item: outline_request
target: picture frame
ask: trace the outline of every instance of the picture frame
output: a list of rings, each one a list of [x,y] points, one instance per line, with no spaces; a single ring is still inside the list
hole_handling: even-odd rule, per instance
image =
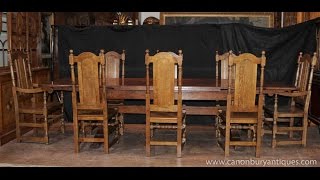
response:
[[[251,25],[259,27],[274,28],[274,12],[160,12],[160,25],[187,24],[215,24],[238,23],[242,23]]]
[[[41,54],[42,64],[45,66],[50,66],[51,60],[52,62],[53,45],[52,32],[53,34],[51,27],[54,23],[54,13],[52,12],[41,12]]]
[[[0,35],[2,31],[2,12],[0,12]]]

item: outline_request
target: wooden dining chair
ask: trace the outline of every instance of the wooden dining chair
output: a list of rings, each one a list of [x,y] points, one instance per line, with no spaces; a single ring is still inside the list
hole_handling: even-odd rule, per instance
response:
[[[228,52],[221,54],[220,55],[218,51],[216,51],[215,59],[216,65],[216,86],[219,87],[228,87],[228,71],[229,57],[230,53]],[[225,111],[226,107],[226,101],[217,101],[219,100],[215,101],[216,105],[220,110],[224,109]],[[235,66],[233,65],[231,69],[232,69],[232,78],[234,81],[235,77]],[[217,127],[219,122],[219,118],[220,117],[216,116],[215,121],[215,126]],[[220,132],[218,128],[216,128],[216,137],[217,137],[221,136],[219,134]]]
[[[109,154],[109,147],[119,140],[120,135],[119,130],[119,114],[117,108],[107,108],[108,106],[106,97],[105,78],[105,60],[103,49],[98,56],[90,52],[83,52],[77,56],[73,55],[73,50],[70,50],[69,63],[71,66],[72,92],[73,128],[74,126],[74,138],[75,152],[78,153],[80,148],[80,143],[85,142],[95,143],[99,142],[104,144],[104,152]],[[103,137],[97,137],[91,133],[91,130],[87,133],[86,127],[93,128],[91,127],[102,126],[103,132]],[[114,136],[109,144],[109,134]]]
[[[117,85],[122,85],[124,84],[125,72],[125,50],[123,50],[121,54],[115,51],[109,51],[105,53],[106,69],[105,67],[106,79],[106,84]],[[116,81],[112,80],[115,78],[120,78],[120,81]]]
[[[311,87],[313,76],[313,71],[317,61],[317,55],[315,52],[312,57],[310,54],[304,54],[301,52],[298,57],[297,64],[297,68],[295,81],[296,91],[291,92],[277,93],[273,95],[274,99],[274,106],[265,106],[264,109],[265,112],[264,127],[266,130],[271,129],[272,137],[272,149],[279,145],[302,144],[305,148],[307,141],[308,115],[309,104],[311,96]],[[289,97],[291,103],[285,104],[278,104],[279,100],[279,97]],[[284,138],[283,134],[284,135],[289,137],[288,138]]]
[[[36,142],[49,144],[49,127],[55,122],[60,121],[61,125],[61,130],[64,134],[63,102],[63,94],[61,94],[61,99],[54,99],[49,98],[49,94],[53,92],[52,89],[45,89],[38,86],[37,84],[33,83],[32,73],[29,58],[29,51],[25,51],[24,49],[14,49],[12,50],[8,50],[8,56],[9,62],[12,81],[12,88],[14,103],[15,110],[16,130],[16,134],[17,142]],[[27,132],[33,129],[33,133]]]
[[[215,61],[216,63],[216,80],[218,83],[218,80],[223,79],[228,79],[228,66],[229,52],[224,53],[220,55],[218,51],[216,51]]]
[[[235,79],[228,78],[227,107],[226,111],[220,111],[219,118],[219,122],[217,127],[221,133],[218,134],[224,136],[224,140],[220,135],[218,138],[218,144],[225,150],[225,156],[229,156],[229,152],[230,146],[255,146],[255,153],[256,157],[260,157],[261,137],[262,117],[263,99],[263,93],[264,69],[266,62],[265,52],[263,50],[261,58],[249,53],[244,53],[237,56],[230,52],[229,56],[228,73],[228,77],[233,77],[232,65],[235,65]],[[250,130],[250,132],[254,135],[242,137],[234,141],[231,137],[231,131],[240,129]],[[259,87],[258,102],[256,99],[257,82],[259,80]],[[260,76],[258,79],[258,65],[260,65]]]
[[[109,51],[105,53],[106,69],[105,67],[106,81],[106,85],[116,85],[116,86],[120,85],[124,85],[125,71],[125,50],[123,50],[121,54],[115,51]],[[108,107],[113,108],[117,108],[120,106],[124,105],[124,100],[122,99],[118,99],[120,100],[108,100]],[[124,117],[123,113],[120,113],[119,119],[120,125],[120,134],[123,135],[124,131]]]
[[[216,51],[215,61],[216,63],[216,82],[218,82],[220,80],[227,80],[228,78],[228,67],[229,57],[230,53],[228,52],[222,53],[224,54],[220,54],[218,53],[220,52]],[[235,72],[232,72],[232,79],[235,79]],[[235,66],[232,66],[232,71],[235,71]],[[239,53],[240,54],[241,54],[240,50]],[[232,55],[236,55],[234,54],[232,53]]]
[[[149,50],[146,50],[145,60],[146,68],[146,155],[151,156],[151,146],[176,146],[177,153],[177,157],[181,157],[183,145],[186,141],[185,133],[186,127],[185,121],[186,113],[182,108],[182,61],[183,59],[181,50],[179,50],[179,56],[171,52],[160,52],[151,57],[149,54]],[[172,129],[176,131],[176,140],[162,139],[160,137],[156,137],[155,129]],[[175,80],[175,65],[178,64],[178,78]],[[152,78],[150,75],[151,68],[149,67],[152,63]],[[151,87],[153,88],[151,92]]]

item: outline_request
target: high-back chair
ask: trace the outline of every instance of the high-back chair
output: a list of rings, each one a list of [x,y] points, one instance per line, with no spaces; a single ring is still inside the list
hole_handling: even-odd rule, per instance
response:
[[[220,55],[218,51],[216,51],[215,62],[216,60],[216,84],[217,88],[219,86],[227,88],[228,86],[228,68],[230,52],[226,52]],[[216,106],[218,106],[221,110],[226,108],[226,101],[214,101],[216,102]],[[231,68],[232,72],[232,78],[234,81],[235,77],[235,67],[234,64]],[[216,126],[217,126],[219,122],[219,118],[217,115],[215,121]],[[216,137],[219,137],[219,129],[216,129]],[[234,137],[236,136],[234,133]]]
[[[229,56],[229,52],[228,52],[221,54],[220,55],[218,51],[216,51],[215,59],[216,65],[216,77],[215,75],[216,81],[216,86],[218,87],[219,85],[223,87],[224,86],[226,86],[226,84],[228,77],[228,70]],[[221,102],[222,101],[216,101],[216,106],[218,106],[220,110],[221,109],[225,108],[225,101]],[[217,127],[219,122],[219,118],[220,117],[216,116],[215,121],[215,126]],[[216,129],[216,137],[219,137],[219,129]],[[232,69],[234,69],[233,67]],[[222,106],[224,107],[221,107]]]
[[[280,93],[274,94],[274,106],[265,106],[264,108],[265,114],[264,127],[267,131],[269,126],[272,132],[272,148],[274,148],[278,145],[282,145],[299,144],[306,146],[307,136],[308,118],[308,114],[309,104],[311,96],[311,84],[312,84],[314,65],[315,67],[317,59],[317,55],[315,52],[313,55],[300,53],[298,57],[295,84],[297,90],[292,92]],[[278,104],[278,97],[290,97],[290,103],[287,105]],[[289,136],[288,139],[280,138],[281,134],[283,135],[285,134]],[[295,135],[294,132],[298,132]]]
[[[146,50],[145,60],[146,68],[146,155],[151,156],[151,146],[176,146],[177,152],[177,157],[181,157],[182,153],[182,147],[186,140],[185,135],[185,129],[186,127],[185,122],[186,112],[182,108],[182,63],[183,59],[181,50],[179,50],[179,56],[171,52],[160,52],[151,57],[149,54],[149,50]],[[156,134],[153,130],[160,129],[171,129],[176,130],[177,136],[175,141],[157,139]],[[175,65],[178,64],[178,78],[175,80]],[[150,64],[152,64],[152,77],[150,77],[150,71]],[[151,82],[153,90],[151,92]]]
[[[218,81],[220,79],[228,79],[228,66],[229,52],[224,53],[220,55],[218,51],[216,51],[215,62],[216,60],[216,81]]]
[[[265,53],[263,50],[261,58],[249,53],[244,53],[237,56],[230,51],[228,69],[228,77],[232,77],[232,66],[235,65],[235,79],[229,78],[228,83],[227,108],[226,111],[220,111],[218,129],[224,133],[219,133],[225,136],[223,140],[220,135],[218,139],[218,144],[224,148],[225,156],[229,156],[229,152],[230,146],[254,146],[256,153],[255,152],[256,157],[260,157],[261,135],[263,99],[264,68],[266,63]],[[254,133],[248,137],[235,140],[231,139],[231,131],[239,129],[251,130]],[[261,82],[258,83],[259,89],[258,102],[256,99],[257,83],[258,79]],[[260,77],[258,78],[258,65],[260,65]]]
[[[106,66],[105,70],[106,76],[106,84],[117,85],[122,85],[124,84],[125,72],[125,50],[123,50],[121,54],[115,51],[109,51],[105,53]],[[119,81],[114,81],[113,79],[115,78],[121,78],[121,80]]]
[[[115,51],[109,51],[105,53],[106,68],[105,69],[106,79],[105,77],[106,82],[106,85],[124,85],[125,71],[125,50],[123,50],[121,54]],[[124,100],[118,99],[120,100],[108,100],[108,107],[112,107],[117,108],[122,105],[124,104]],[[121,112],[119,117],[120,127],[120,134],[123,135],[124,129],[124,117],[122,113]]]
[[[218,83],[218,80],[228,79],[228,69],[229,57],[230,53],[228,52],[222,53],[224,54],[219,54],[218,50],[217,52],[216,50],[215,62],[216,60],[216,80]],[[235,79],[235,72],[232,72],[232,79]],[[235,66],[232,66],[232,71],[235,71]],[[241,52],[238,53],[241,54]]]
[[[106,97],[105,78],[105,64],[104,53],[103,49],[98,56],[90,52],[83,52],[77,56],[73,55],[73,50],[70,50],[69,63],[71,66],[72,92],[73,125],[74,127],[74,138],[75,152],[78,153],[80,143],[85,142],[99,142],[104,144],[104,152],[109,154],[109,147],[115,142],[119,140],[119,125],[118,118],[119,114],[115,108],[107,108],[108,106]],[[103,130],[103,137],[98,137],[86,132],[86,126],[92,127],[93,126],[102,126]],[[114,130],[114,137],[111,143],[109,145],[109,134],[113,134],[109,131],[109,127]]]
[[[37,142],[49,144],[49,126],[55,122],[60,120],[62,133],[64,131],[63,104],[63,94],[61,97],[60,101],[54,99],[51,101],[47,94],[53,91],[49,89],[44,89],[33,83],[32,77],[32,73],[30,65],[29,56],[29,52],[22,49],[14,49],[12,50],[8,50],[8,55],[10,67],[12,82],[13,87],[12,88],[14,103],[15,110],[16,128],[16,134],[17,142],[25,141],[30,142]],[[29,129],[33,129],[33,133],[26,133]]]

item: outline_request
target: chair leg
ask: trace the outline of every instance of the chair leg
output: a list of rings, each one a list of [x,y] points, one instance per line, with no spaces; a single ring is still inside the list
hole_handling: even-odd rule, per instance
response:
[[[124,117],[123,113],[120,113],[119,120],[119,124],[120,122],[119,127],[120,135],[124,135]]]
[[[220,133],[219,128],[220,124],[220,120],[219,116],[216,116],[215,121],[216,134],[216,138],[220,139],[218,138],[220,138]]]
[[[277,126],[277,117],[274,117],[273,121],[272,136],[272,148],[275,148],[276,146],[276,140]]]
[[[308,124],[307,125],[308,121],[308,117],[307,119],[308,115],[304,115],[303,122],[303,126],[302,139],[302,143],[303,147],[306,147],[307,136],[307,132]]]
[[[74,136],[74,143],[75,153],[79,153],[79,126],[78,122],[79,123],[77,119],[75,118],[73,118],[74,123],[73,121]]]
[[[38,135],[38,128],[33,128],[33,135],[36,136]],[[34,123],[36,124],[37,123],[36,116],[35,114],[32,114],[33,122]]]
[[[181,158],[182,156],[182,145],[181,144],[177,144],[177,158]]]
[[[251,133],[251,130],[253,135],[252,139],[253,141],[257,141],[257,135],[258,131],[257,133],[257,127],[253,126],[250,126],[254,128],[250,129],[249,129]]]
[[[262,137],[262,122],[260,121],[263,121],[258,119],[258,121],[256,133],[256,157],[259,158],[260,156],[261,141]]]
[[[121,115],[120,113],[118,117],[118,114],[115,118],[115,135],[116,143],[119,143],[120,138],[123,132],[121,129],[122,129],[121,119]]]
[[[17,109],[15,113],[16,123],[16,139],[19,144],[21,141],[20,126],[20,115],[18,111],[17,113]]]
[[[229,156],[230,142],[230,135],[231,131],[230,127],[230,123],[226,123],[225,134],[225,147],[224,149],[225,153],[225,157],[228,157]]]
[[[86,136],[85,131],[85,123],[87,122],[81,121],[80,121],[82,136],[85,137]],[[90,132],[91,134],[91,131]]]
[[[182,155],[182,123],[180,123],[182,122],[178,123],[177,132],[177,156],[179,159]]]
[[[147,119],[146,126],[146,156],[150,157],[151,153],[150,140],[150,123]]]
[[[49,131],[48,133],[49,129],[48,119],[47,115],[45,115],[44,122],[45,123],[44,126],[45,135],[44,136],[46,144],[49,144]]]
[[[107,155],[109,152],[109,136],[108,132],[109,134],[108,129],[108,120],[104,120],[103,123],[104,140],[104,151]]]
[[[61,128],[60,129],[62,134],[65,134],[65,125],[64,118],[63,115],[60,121],[60,126]]]
[[[154,136],[155,128],[151,128],[150,131],[150,138],[152,138]]]
[[[183,125],[182,131],[182,135],[183,133],[182,138],[182,145],[183,143],[182,149],[183,147],[186,143],[186,130],[187,132],[186,125],[186,118],[184,118],[183,120],[183,124],[182,127]]]
[[[292,117],[291,116],[289,124],[291,128],[292,126],[293,128],[294,122],[294,118]],[[293,138],[293,132],[291,129],[289,132],[289,138]]]
[[[247,132],[247,137],[248,139],[252,137],[252,133],[251,129],[248,129]],[[253,138],[254,138],[254,137],[253,136]]]
[[[64,107],[63,100],[64,98],[63,91],[61,91],[61,103],[60,101],[61,105],[61,112],[62,116],[60,120],[61,126],[61,131],[64,135],[65,131],[65,126],[64,111]]]

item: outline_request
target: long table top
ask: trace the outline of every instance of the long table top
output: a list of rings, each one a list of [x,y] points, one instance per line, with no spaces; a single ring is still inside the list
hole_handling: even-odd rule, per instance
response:
[[[182,95],[183,100],[225,100],[227,94],[228,84],[227,80],[222,79],[222,80],[211,79],[201,78],[203,79],[197,78],[199,79],[183,79],[182,84]],[[124,81],[120,78],[115,78],[113,79],[109,79],[108,85],[106,85],[107,91],[107,97],[110,99],[145,99],[146,83],[146,78],[124,78]],[[263,93],[270,94],[279,92],[283,92],[295,90],[295,87],[292,85],[283,83],[275,82],[265,82]],[[40,86],[57,90],[72,91],[71,79],[58,79],[51,83],[45,84],[41,84]],[[150,82],[151,88],[152,91],[152,82]],[[257,93],[259,93],[259,88],[257,88]]]
[[[226,100],[227,96],[228,83],[227,80],[205,79],[183,79],[182,94],[182,99],[185,100],[205,101],[222,100]],[[138,100],[144,100],[146,91],[146,78],[126,78],[122,81],[119,77],[114,79],[110,79],[107,86],[107,99],[122,99],[127,100],[131,99]],[[207,106],[183,106],[187,110],[187,114],[192,115],[218,115],[218,109],[223,109],[223,107]],[[266,82],[262,93],[271,94],[279,92],[284,92],[291,91],[296,89],[293,85],[275,82]],[[72,91],[71,79],[59,79],[51,83],[43,84],[39,85],[45,88],[52,88],[53,90]],[[145,105],[124,105],[118,108],[121,113],[145,114]],[[256,92],[259,93],[259,87]],[[152,82],[149,83],[152,85]],[[151,95],[152,97],[152,90]]]

